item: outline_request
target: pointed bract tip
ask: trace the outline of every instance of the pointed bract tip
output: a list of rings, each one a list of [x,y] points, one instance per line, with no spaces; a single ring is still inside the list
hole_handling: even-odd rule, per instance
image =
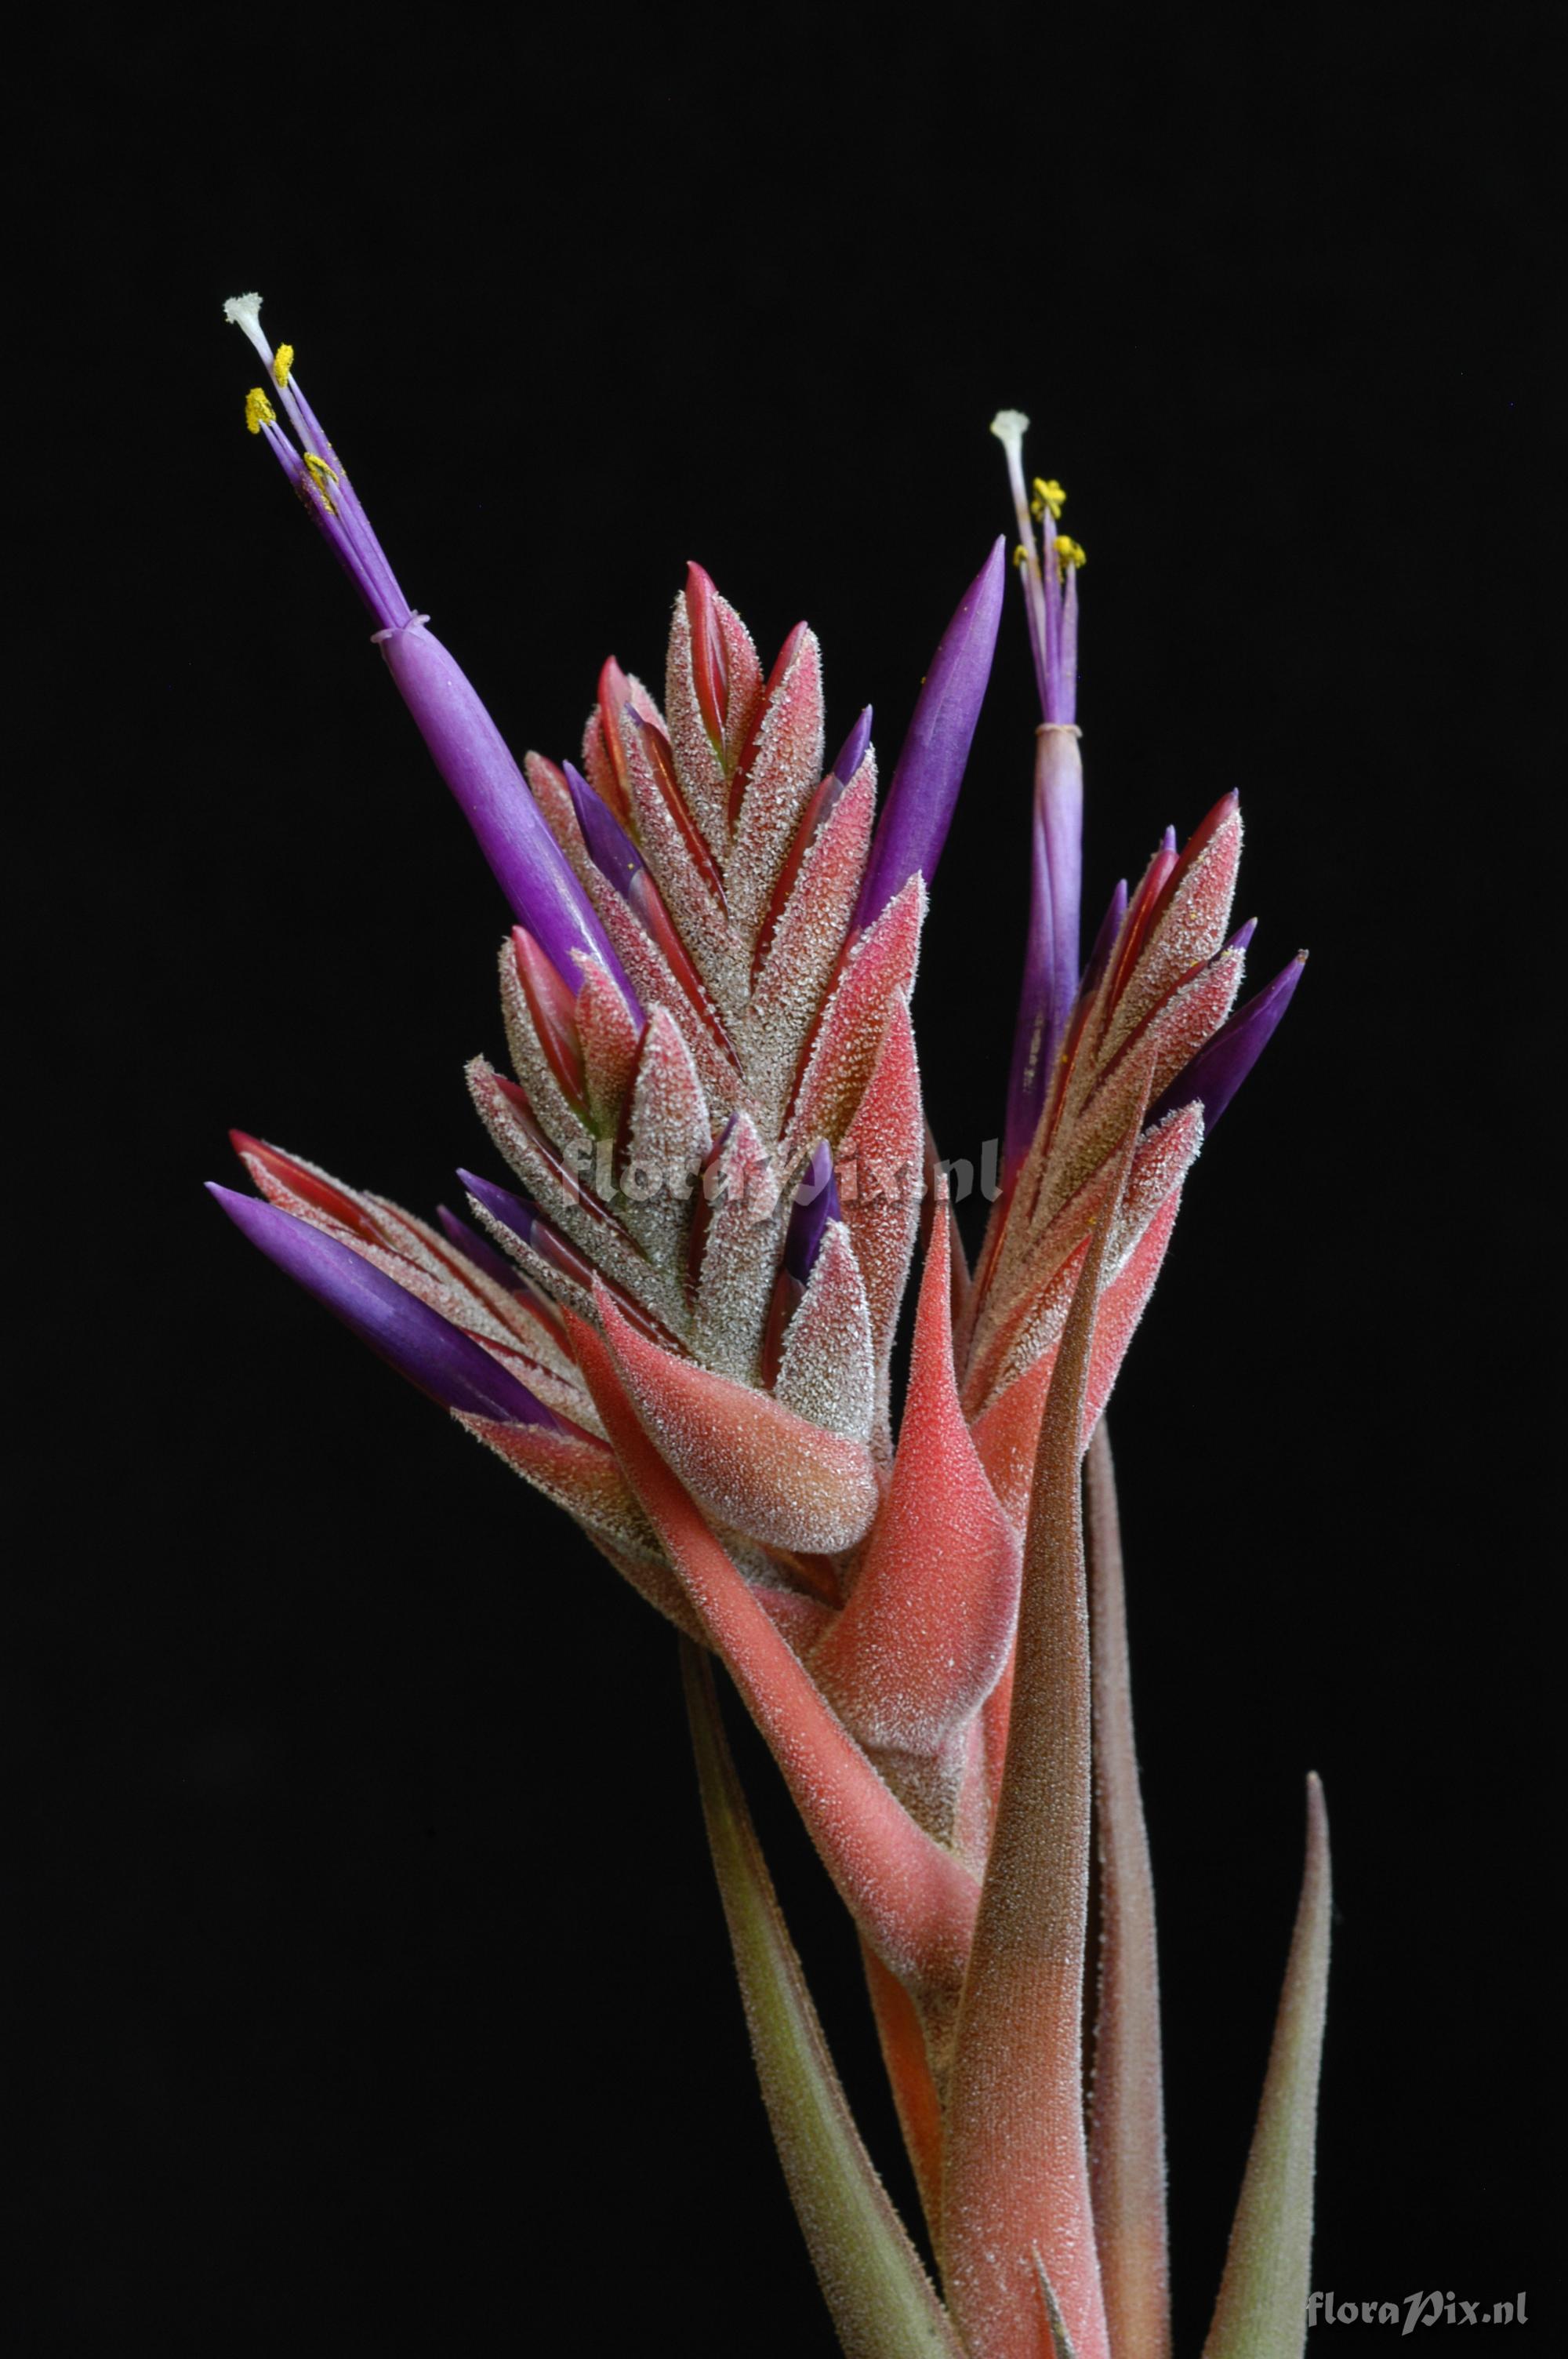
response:
[[[557,1426],[555,1415],[470,1336],[351,1248],[275,1205],[210,1182],[207,1189],[234,1224],[281,1269],[415,1386],[450,1410],[504,1423]]]
[[[718,593],[711,579],[700,565],[688,560],[684,598],[689,625],[691,666],[694,689],[706,731],[716,750],[721,750],[728,714],[730,686],[727,657],[715,607]]]

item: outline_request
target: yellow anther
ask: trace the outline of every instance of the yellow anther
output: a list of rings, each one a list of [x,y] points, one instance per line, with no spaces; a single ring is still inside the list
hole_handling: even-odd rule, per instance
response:
[[[1031,552],[1022,541],[1015,548],[1012,553],[1012,563],[1018,567],[1025,567],[1031,563]]]
[[[1038,521],[1048,510],[1054,521],[1060,516],[1066,496],[1064,487],[1054,479],[1034,478],[1033,484],[1032,512]]]
[[[284,343],[277,347],[272,364],[273,376],[279,391],[287,389],[295,356],[294,349],[291,344]]]
[[[1087,555],[1081,545],[1068,536],[1056,536],[1054,545],[1060,578],[1065,581],[1068,566],[1080,567],[1087,563]]]
[[[245,401],[245,420],[249,432],[259,435],[264,427],[276,423],[276,413],[263,388],[255,387],[247,394]]]
[[[319,455],[306,451],[302,455],[303,463],[318,494],[330,513],[336,516],[337,508],[327,489],[329,483],[336,486],[340,478]]]

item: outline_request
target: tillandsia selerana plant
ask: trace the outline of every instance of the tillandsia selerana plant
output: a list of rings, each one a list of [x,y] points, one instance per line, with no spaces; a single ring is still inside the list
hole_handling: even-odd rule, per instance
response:
[[[1034,756],[1032,911],[999,1162],[979,1257],[968,1266],[924,1110],[909,1008],[921,930],[991,665],[1010,568],[1000,538],[964,593],[927,670],[880,810],[868,707],[826,770],[818,644],[801,624],[765,671],[741,621],[696,565],[675,603],[662,704],[611,658],[603,663],[578,765],[509,753],[470,683],[404,595],[335,451],[249,295],[226,307],[266,367],[246,411],[373,614],[375,643],[516,917],[499,964],[513,1075],[475,1060],[470,1089],[509,1182],[465,1172],[466,1211],[426,1222],[269,1144],[235,1137],[260,1196],[212,1191],[252,1241],[571,1517],[680,1636],[701,1793],[761,2082],[790,2188],[841,2343],[851,2354],[1159,2359],[1170,2349],[1155,1928],[1132,1732],[1107,1397],[1168,1245],[1187,1170],[1284,1012],[1301,961],[1238,1006],[1250,926],[1230,926],[1242,821],[1227,794],[1182,846],[1171,832],[1080,950],[1082,770],[1075,706],[1080,548],[1058,529],[1061,487],[1024,477],[1022,416],[998,417],[1018,529],[1014,552],[1042,709]],[[1326,1967],[1328,1875],[1322,1799],[1309,1780],[1306,1874],[1265,2087],[1207,2350],[1217,2359],[1282,2359],[1304,2342],[1315,2094]],[[880,2040],[941,2277],[931,2283],[851,2121],[748,1817],[715,1701],[717,1661],[762,1732],[859,1933]],[[909,1373],[895,1411],[889,1370],[903,1294],[919,1258]],[[1084,1968],[1092,1872],[1100,1932],[1096,2020],[1084,2024]]]

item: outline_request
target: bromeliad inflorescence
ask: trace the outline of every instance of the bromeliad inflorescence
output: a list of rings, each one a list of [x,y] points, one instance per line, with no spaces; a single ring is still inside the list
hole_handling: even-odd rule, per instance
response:
[[[471,1066],[473,1098],[508,1179],[462,1172],[467,1211],[426,1222],[267,1144],[235,1135],[260,1198],[212,1191],[254,1242],[577,1521],[603,1556],[681,1631],[705,1806],[773,2129],[840,2336],[851,2351],[1161,2359],[1168,2342],[1152,1920],[1126,1690],[1105,1403],[1164,1255],[1192,1160],[1284,1011],[1301,962],[1236,1007],[1251,926],[1229,925],[1242,826],[1227,794],[1181,848],[1168,832],[1133,891],[1119,885],[1085,962],[1079,952],[1082,778],[1076,711],[1078,544],[1057,530],[1063,491],[1023,474],[1022,417],[1000,415],[1042,721],[1036,736],[1031,917],[995,1203],[971,1274],[925,1120],[909,1008],[921,930],[992,662],[1008,570],[1000,539],[965,592],[927,670],[880,811],[868,706],[827,768],[820,652],[802,623],[766,672],[741,620],[696,564],[675,604],[661,703],[611,658],[602,666],[578,764],[510,754],[465,676],[405,597],[339,458],[249,295],[227,305],[268,372],[245,406],[374,618],[374,641],[514,911],[500,978],[513,1073]],[[717,1656],[768,1742],[860,1935],[883,2051],[942,2273],[939,2299],[886,2201],[846,2114],[722,1745],[708,1665]],[[1217,2359],[1300,2349],[1326,1915],[1325,1843],[1314,1788],[1308,1880],[1268,2088],[1211,2346]],[[1093,2103],[1086,2117],[1081,1989],[1093,1814],[1098,1814],[1105,1940]],[[925,1212],[909,1379],[895,1416],[890,1355]],[[1086,1566],[1080,1468],[1090,1449]]]

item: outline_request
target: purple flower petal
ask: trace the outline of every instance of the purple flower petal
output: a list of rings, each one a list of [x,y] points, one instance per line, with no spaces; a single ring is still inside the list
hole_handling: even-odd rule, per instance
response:
[[[830,775],[836,777],[843,784],[850,783],[863,761],[870,743],[872,722],[872,707],[868,704],[861,712],[854,726],[834,762]]]
[[[506,1260],[490,1241],[444,1206],[438,1206],[436,1211],[438,1223],[449,1242],[468,1259],[472,1262],[497,1284],[515,1294],[524,1283],[522,1273]]]
[[[1037,734],[1033,823],[1031,915],[1024,971],[1015,1028],[1009,1093],[1005,1151],[1006,1166],[1012,1170],[1026,1153],[1044,1104],[1056,1056],[1079,985],[1083,781],[1076,734],[1070,726],[1046,725]]]
[[[596,866],[625,898],[630,898],[632,883],[645,864],[632,838],[581,773],[568,761],[562,765],[575,811],[589,855]]]
[[[558,1422],[554,1414],[472,1339],[351,1248],[294,1216],[265,1201],[209,1182],[209,1191],[253,1244],[417,1387],[451,1410],[502,1421],[555,1427]]]
[[[1203,1103],[1206,1132],[1212,1130],[1253,1067],[1278,1026],[1300,982],[1306,962],[1303,951],[1249,1001],[1235,1010],[1215,1038],[1203,1049],[1164,1093],[1148,1119],[1152,1122],[1196,1099]]]
[[[932,660],[896,765],[874,839],[853,922],[856,931],[870,927],[917,870],[930,886],[946,837],[989,678],[999,628],[1006,578],[1004,542],[1000,536],[986,563],[968,588]]]
[[[1129,900],[1129,888],[1126,879],[1120,879],[1115,888],[1093,945],[1084,974],[1081,989],[1085,995],[1098,987],[1102,979],[1117,939],[1126,917]]]
[[[811,1275],[827,1223],[841,1217],[831,1152],[826,1141],[819,1142],[796,1189],[787,1226],[783,1255],[784,1268],[804,1286]]]
[[[1025,959],[1012,1045],[1004,1142],[1004,1170],[1011,1178],[1025,1157],[1043,1111],[1049,1073],[1047,1034],[1051,1016],[1052,980],[1054,973],[1054,914],[1045,841],[1037,801],[1032,836],[1032,890]]]
[[[405,627],[376,635],[389,669],[441,773],[472,827],[486,859],[517,918],[540,943],[557,971],[575,992],[579,978],[572,952],[580,951],[602,961],[639,1022],[643,1013],[596,915],[544,820],[513,756],[469,680],[416,614]]]
[[[535,1207],[525,1200],[510,1190],[464,1169],[460,1169],[457,1176],[469,1194],[522,1243],[529,1243],[539,1216]]]

